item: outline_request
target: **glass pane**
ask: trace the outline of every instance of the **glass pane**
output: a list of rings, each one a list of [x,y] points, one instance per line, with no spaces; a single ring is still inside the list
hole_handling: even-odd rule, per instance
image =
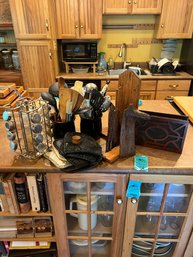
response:
[[[83,218],[85,219],[87,218],[87,214],[81,214],[73,213],[69,213],[71,214],[66,214],[67,222],[68,235],[78,236],[81,235],[87,235],[87,230],[88,230],[87,226],[87,222],[86,220],[84,224],[80,223],[82,222],[82,218],[80,215],[86,215]]]
[[[150,237],[150,238],[155,236],[156,229],[158,221],[159,216],[149,215],[138,215],[136,219],[135,232],[135,237],[142,236],[146,236]]]
[[[174,184],[170,184],[168,192],[168,194],[165,207],[164,210],[164,212],[178,212],[185,213],[187,210],[189,204],[190,198],[192,191],[193,187],[192,185]]]
[[[86,194],[86,183],[84,182],[64,182],[64,193],[67,194]]]
[[[91,194],[107,195],[111,195],[114,194],[114,183],[106,182],[95,182],[91,183]]]
[[[178,238],[184,221],[184,217],[170,216],[163,216],[161,220],[160,229],[158,236],[160,238],[173,238],[177,239]]]
[[[92,257],[111,257],[111,241],[103,240],[97,240],[99,241],[95,241],[92,245]]]
[[[107,214],[102,214],[104,215],[98,214],[97,217],[97,223],[95,227],[93,228],[91,232],[92,236],[95,236],[96,234],[96,233],[101,237],[107,237],[111,238],[112,236],[112,227],[113,219],[113,215]]]
[[[147,241],[135,241],[133,242],[132,253],[132,257],[150,257],[153,249],[153,242]],[[175,243],[167,242],[156,242],[154,253],[153,257],[154,256],[158,256],[171,257],[175,247]]]
[[[162,196],[154,196],[148,195],[150,196],[140,196],[139,201],[138,207],[138,211],[144,212],[148,211],[146,212],[159,212],[160,210],[162,198]]]
[[[88,257],[88,240],[74,239],[73,240],[69,240],[70,256],[71,257]]]
[[[148,194],[146,193],[154,193],[158,194],[158,192],[161,196],[163,193],[165,184],[153,183],[142,183],[141,187],[141,191],[142,195],[144,193]]]
[[[101,211],[113,211],[114,203],[114,195],[101,195],[98,200],[98,210]]]

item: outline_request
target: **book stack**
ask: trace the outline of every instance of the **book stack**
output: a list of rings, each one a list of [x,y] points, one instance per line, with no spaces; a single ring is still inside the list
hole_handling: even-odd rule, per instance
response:
[[[0,174],[0,212],[8,212],[12,214],[28,213],[31,210],[35,212],[45,212],[50,211],[49,199],[48,194],[46,175],[41,173],[36,174],[12,173],[7,174]]]

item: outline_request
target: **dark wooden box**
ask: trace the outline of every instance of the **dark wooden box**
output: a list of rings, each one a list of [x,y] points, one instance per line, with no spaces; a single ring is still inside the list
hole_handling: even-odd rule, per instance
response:
[[[136,145],[140,145],[170,151],[174,152],[181,153],[183,148],[184,143],[189,122],[187,116],[180,115],[176,115],[160,113],[146,111],[142,111],[152,116],[150,120],[137,120],[136,124],[135,137],[135,141]]]

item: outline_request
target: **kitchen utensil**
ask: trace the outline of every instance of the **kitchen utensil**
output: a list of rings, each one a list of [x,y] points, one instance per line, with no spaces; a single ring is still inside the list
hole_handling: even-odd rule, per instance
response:
[[[95,90],[92,90],[90,102],[91,106],[96,110],[100,109],[101,106],[104,102],[105,98],[103,96],[98,90],[94,89]]]
[[[58,82],[51,84],[49,88],[49,92],[52,96],[57,97],[59,96],[59,86]]]
[[[57,108],[57,104],[55,99],[54,96],[47,92],[42,92],[41,95],[42,99],[48,101],[49,104],[54,107],[56,112],[58,112]]]
[[[109,79],[108,81],[107,79],[106,83],[100,92],[102,96],[105,96],[108,89],[108,87],[110,83]]]
[[[84,98],[83,84],[83,82],[81,81],[75,81],[75,83],[73,87],[71,88],[76,91],[82,95]]]
[[[104,112],[108,110],[111,104],[111,100],[110,96],[105,96],[104,99],[104,101],[100,108],[102,112]]]

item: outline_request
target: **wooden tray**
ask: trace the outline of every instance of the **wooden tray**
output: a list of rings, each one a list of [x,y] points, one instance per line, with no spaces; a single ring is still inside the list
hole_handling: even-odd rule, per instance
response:
[[[178,96],[177,98],[177,96],[173,98],[174,102],[181,110],[184,114],[188,116],[190,121],[193,123],[193,96]]]
[[[4,105],[9,104],[15,100],[18,96],[18,94],[14,91],[13,90],[10,94],[5,97],[0,99],[0,105]],[[20,94],[22,93],[24,89],[23,90],[23,86],[18,87],[16,88],[19,94]]]
[[[0,98],[5,98],[11,91],[11,89],[16,88],[16,84],[14,83],[6,83],[2,82],[4,83],[0,83]]]

